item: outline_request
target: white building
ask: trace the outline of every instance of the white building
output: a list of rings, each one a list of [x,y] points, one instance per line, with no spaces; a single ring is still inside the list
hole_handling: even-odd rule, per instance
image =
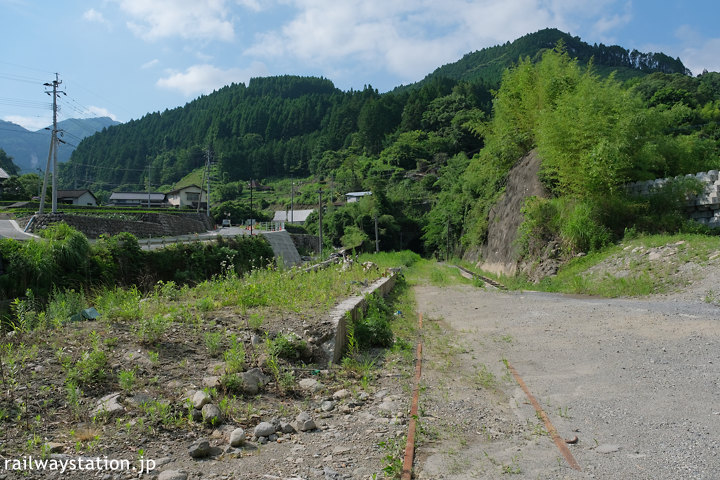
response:
[[[61,204],[84,206],[98,206],[97,198],[88,190],[58,190],[57,195],[57,202]]]
[[[163,193],[147,192],[113,192],[109,198],[108,205],[114,206],[137,207],[163,207],[167,206],[166,195]]]
[[[315,209],[304,209],[300,210],[296,209],[291,211],[275,211],[273,219],[273,222],[280,222],[296,224],[304,223],[308,217]]]
[[[205,190],[198,186],[193,184],[166,193],[167,201],[170,205],[178,208],[187,207],[198,208],[198,201],[200,204],[200,208],[206,208],[207,204],[207,194]]]
[[[367,196],[372,195],[372,191],[364,191],[362,192],[349,192],[345,194],[347,204],[348,203],[353,203],[358,201],[363,197]]]

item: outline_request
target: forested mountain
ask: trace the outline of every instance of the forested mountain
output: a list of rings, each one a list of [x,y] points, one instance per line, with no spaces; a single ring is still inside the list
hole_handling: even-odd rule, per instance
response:
[[[205,162],[205,147],[211,146],[221,179],[225,181],[254,178],[301,176],[338,167],[329,152],[353,146],[370,155],[376,155],[402,132],[442,130],[451,137],[445,153],[448,157],[462,151],[471,152],[479,149],[483,143],[451,120],[461,111],[472,117],[490,114],[492,89],[497,88],[502,71],[523,56],[534,58],[562,39],[571,55],[596,56],[595,64],[631,69],[641,75],[646,71],[686,71],[680,60],[674,61],[660,54],[642,54],[617,47],[590,46],[553,28],[522,37],[514,42],[470,54],[454,64],[443,66],[412,89],[402,89],[382,95],[370,86],[360,91],[341,92],[328,79],[288,76],[252,79],[248,85],[233,84],[175,109],[152,113],[84,140],[74,153],[71,162],[62,169],[60,179],[63,186],[86,187],[103,190],[146,188],[148,177],[151,187],[169,185]]]
[[[50,130],[46,129],[35,131],[30,131],[17,124],[0,120],[0,146],[23,172],[33,172],[37,169],[44,170],[46,165],[51,134]],[[107,117],[79,119],[69,119],[58,122],[58,127],[61,132],[60,138],[66,142],[60,144],[58,151],[58,162],[63,163],[69,159],[75,147],[82,139],[108,127],[120,123]]]
[[[457,63],[444,66],[418,84],[381,94],[369,85],[360,91],[340,91],[328,79],[291,76],[252,79],[248,84],[231,85],[172,110],[154,113],[84,139],[61,171],[60,184],[102,192],[120,189],[165,188],[205,162],[206,154],[213,157],[216,200],[214,216],[236,211],[237,221],[258,215],[236,196],[249,179],[305,177],[309,188],[296,192],[295,202],[317,202],[317,188],[326,187],[328,208],[323,218],[323,239],[329,244],[368,245],[377,218],[381,249],[409,248],[425,252],[463,249],[483,243],[488,230],[488,212],[503,189],[510,166],[533,149],[544,163],[541,170],[547,189],[557,196],[557,203],[528,206],[524,240],[529,249],[557,237],[565,252],[587,251],[621,235],[626,229],[677,230],[684,225],[676,208],[684,194],[680,189],[660,207],[623,198],[622,183],[635,180],[678,175],[720,167],[720,73],[709,72],[693,78],[681,63],[662,54],[644,54],[619,47],[591,46],[556,30],[544,30],[508,44],[469,54]],[[333,204],[346,191],[373,190],[372,198],[337,209]],[[317,216],[305,222],[310,231],[317,229]],[[669,212],[663,218],[652,217],[657,212]]]
[[[643,53],[634,49],[630,51],[617,45],[609,46],[602,44],[590,45],[579,38],[555,29],[548,28],[522,37],[514,41],[466,54],[463,58],[456,62],[440,67],[421,81],[408,87],[399,88],[414,88],[437,78],[448,78],[458,81],[483,82],[494,86],[498,85],[505,70],[517,62],[519,58],[529,57],[535,60],[539,59],[543,52],[554,48],[561,40],[571,57],[576,58],[580,65],[587,65],[592,59],[598,71],[605,72],[615,71],[618,78],[630,78],[653,72],[690,74],[679,58],[673,59],[662,53]]]

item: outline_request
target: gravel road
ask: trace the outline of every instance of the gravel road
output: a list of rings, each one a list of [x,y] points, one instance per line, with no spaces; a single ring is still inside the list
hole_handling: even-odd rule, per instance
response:
[[[529,292],[498,292],[463,286],[441,288],[422,286],[415,288],[418,309],[425,317],[426,358],[423,364],[424,391],[421,395],[421,423],[425,433],[417,452],[416,470],[420,479],[509,478],[527,478],[674,479],[720,479],[720,357],[720,309],[713,305],[681,298],[608,299]],[[569,447],[582,471],[571,469],[547,433],[526,396],[509,373],[505,361],[514,367],[542,406],[560,435],[568,439],[577,436],[579,441]]]

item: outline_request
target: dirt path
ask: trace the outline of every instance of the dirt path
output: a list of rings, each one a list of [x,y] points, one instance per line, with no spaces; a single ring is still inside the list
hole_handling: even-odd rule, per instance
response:
[[[704,303],[665,299],[635,300],[585,298],[526,292],[491,292],[468,286],[441,288],[422,286],[415,289],[418,311],[425,315],[425,357],[420,421],[424,435],[417,452],[416,471],[421,479],[446,479],[513,478],[626,478],[641,479],[716,478],[720,469],[720,360],[717,355],[720,344],[720,309]],[[568,446],[583,471],[570,469],[525,396],[506,368],[505,361],[514,366],[563,438],[579,437],[578,444]]]

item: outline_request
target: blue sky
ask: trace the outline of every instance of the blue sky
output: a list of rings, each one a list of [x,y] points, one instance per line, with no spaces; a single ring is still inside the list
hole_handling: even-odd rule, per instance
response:
[[[456,61],[466,53],[505,42],[546,27],[554,27],[593,43],[615,44],[642,51],[661,51],[680,60],[697,75],[704,69],[720,72],[720,3],[715,0],[680,1],[658,0],[92,0],[43,1],[33,0],[0,0],[0,119],[12,121],[34,131],[51,123],[50,99],[42,84],[53,80],[56,71],[68,96],[62,97],[60,119],[108,115],[121,122],[140,118],[147,113],[176,107],[230,83],[248,82],[251,77],[288,74],[324,76],[342,90],[361,89],[368,84],[382,91],[419,80],[439,66]]]

